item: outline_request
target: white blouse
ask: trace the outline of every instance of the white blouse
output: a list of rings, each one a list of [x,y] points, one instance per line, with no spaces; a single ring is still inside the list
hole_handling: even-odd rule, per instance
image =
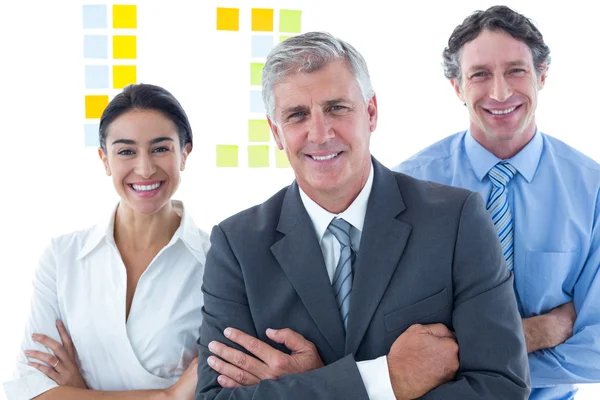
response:
[[[177,381],[197,354],[197,340],[202,319],[201,312],[203,301],[201,286],[207,252],[210,244],[208,235],[196,227],[180,201],[173,201],[173,206],[181,217],[181,223],[171,240],[156,256],[139,279],[127,321],[126,316],[126,295],[127,281],[126,270],[114,240],[114,213],[104,222],[89,229],[68,234],[54,239],[42,256],[36,271],[31,309],[15,372],[15,379],[4,384],[7,400],[31,399],[57,386],[55,382],[36,369],[27,365],[28,359],[21,351],[30,350],[51,351],[30,338],[32,333],[42,333],[60,342],[55,321],[61,318],[72,339],[77,352],[81,372],[89,388],[96,390],[130,390],[167,388]]]

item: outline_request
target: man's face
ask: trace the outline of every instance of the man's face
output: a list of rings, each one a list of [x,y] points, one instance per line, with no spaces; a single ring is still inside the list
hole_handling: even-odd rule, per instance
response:
[[[336,197],[344,198],[353,194],[357,195],[364,185],[370,172],[370,153],[369,149],[370,135],[375,129],[377,120],[377,107],[375,95],[365,103],[358,84],[345,61],[339,59],[314,72],[293,74],[285,78],[275,86],[275,114],[273,120],[269,119],[270,126],[279,148],[285,151],[295,173],[298,184],[313,200]]]
[[[451,80],[458,96],[469,109],[471,134],[487,149],[505,145],[508,140],[520,147],[524,146],[531,138],[535,132],[535,113],[538,91],[543,87],[546,75],[545,70],[537,76],[531,52],[527,45],[502,31],[483,30],[477,38],[465,44],[461,50],[460,63],[462,82]]]

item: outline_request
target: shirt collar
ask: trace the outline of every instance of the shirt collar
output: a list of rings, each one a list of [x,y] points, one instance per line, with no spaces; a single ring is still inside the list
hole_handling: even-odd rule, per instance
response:
[[[174,210],[181,218],[180,225],[167,246],[171,245],[180,239],[199,261],[204,262],[204,254],[202,233],[196,226],[180,200],[170,200]],[[92,228],[87,238],[83,247],[78,255],[78,259],[82,259],[89,254],[102,243],[110,243],[116,245],[114,239],[114,223],[118,203],[112,210],[110,215]]]
[[[373,166],[371,162],[369,176],[362,190],[348,208],[339,214],[334,214],[324,209],[314,201],[300,188],[299,189],[301,199],[306,210],[313,223],[319,244],[320,243],[329,225],[333,218],[342,218],[349,223],[356,229],[362,232],[369,198],[372,188],[374,173]]]
[[[505,160],[515,167],[520,174],[530,183],[533,179],[540,160],[543,148],[543,139],[541,134],[537,129],[533,137],[522,150],[510,159]],[[474,139],[470,131],[467,131],[464,141],[466,154],[477,178],[482,181],[488,173],[498,162],[503,161],[495,156]]]

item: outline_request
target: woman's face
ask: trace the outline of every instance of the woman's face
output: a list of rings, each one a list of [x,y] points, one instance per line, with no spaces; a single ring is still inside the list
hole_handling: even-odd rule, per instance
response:
[[[115,188],[121,199],[121,203],[142,214],[153,214],[160,210],[169,203],[171,198],[177,189],[180,181],[180,171],[184,171],[186,159],[191,149],[189,142],[182,150],[176,125],[161,112],[153,110],[140,110],[134,109],[123,114],[114,120],[107,128],[106,145],[106,152],[99,148],[99,153],[105,167],[107,175],[112,177]]]

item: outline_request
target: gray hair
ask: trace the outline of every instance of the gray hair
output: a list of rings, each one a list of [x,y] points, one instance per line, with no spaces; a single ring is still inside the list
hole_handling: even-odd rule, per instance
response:
[[[262,95],[265,108],[270,119],[274,120],[275,108],[275,98],[274,91],[276,84],[289,75],[300,73],[309,73],[319,70],[335,60],[342,59],[346,61],[360,88],[363,99],[367,102],[374,94],[366,62],[360,53],[351,45],[325,32],[309,32],[286,39],[273,48],[268,56],[262,72]]]
[[[456,27],[449,39],[448,45],[443,52],[443,64],[445,76],[449,79],[456,79],[461,83],[460,57],[463,46],[476,38],[485,29],[492,31],[503,31],[527,45],[532,53],[533,61],[538,76],[550,66],[550,49],[545,43],[542,35],[531,20],[505,6],[493,6],[484,11],[476,11],[465,19],[462,24]]]

